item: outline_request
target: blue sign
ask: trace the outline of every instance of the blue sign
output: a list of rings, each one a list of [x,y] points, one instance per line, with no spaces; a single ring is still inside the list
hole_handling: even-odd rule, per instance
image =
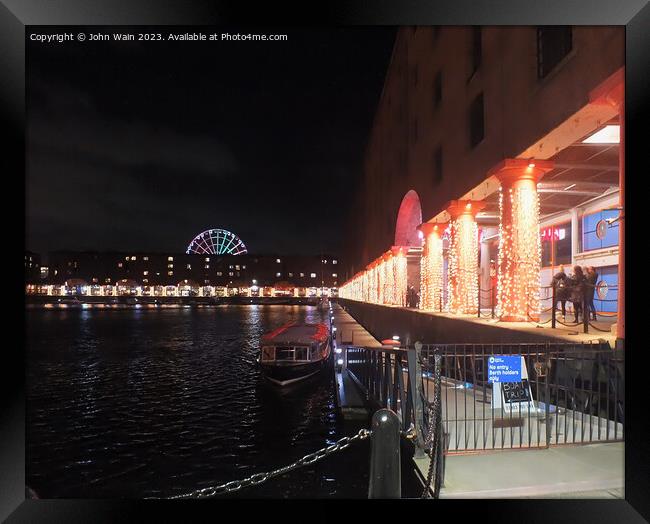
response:
[[[521,355],[493,355],[488,358],[488,383],[498,383],[521,382]]]

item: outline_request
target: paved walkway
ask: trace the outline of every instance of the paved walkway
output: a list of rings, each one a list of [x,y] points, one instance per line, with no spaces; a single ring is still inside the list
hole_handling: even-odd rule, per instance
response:
[[[542,450],[504,451],[466,455],[453,455],[446,458],[445,484],[441,491],[440,498],[624,498],[624,442],[578,446],[560,446]],[[415,460],[418,469],[426,475],[429,459]]]
[[[533,322],[504,322],[497,319],[489,318],[490,310],[483,310],[485,317],[479,318],[475,315],[460,315],[448,313],[441,313],[412,309],[410,311],[416,311],[421,314],[428,315],[433,315],[462,320],[473,323],[493,325],[500,328],[513,330],[530,333],[536,335],[542,334],[551,337],[572,342],[598,341],[599,339],[603,339],[609,342],[613,348],[617,338],[609,331],[613,322],[611,321],[605,321],[591,322],[602,331],[599,331],[590,326],[589,333],[583,333],[583,325],[565,327],[558,323],[556,328],[552,328],[550,322],[543,324],[537,324]],[[547,314],[541,316],[540,321],[543,322],[549,319]],[[569,321],[574,319],[569,314]],[[389,307],[398,307],[396,306],[386,306]]]

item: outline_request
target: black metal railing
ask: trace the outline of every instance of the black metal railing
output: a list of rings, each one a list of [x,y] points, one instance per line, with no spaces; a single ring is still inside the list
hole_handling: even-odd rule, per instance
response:
[[[620,351],[612,350],[608,343],[546,343],[542,344],[488,344],[424,345],[420,353],[422,371],[426,378],[432,371],[432,358],[436,353],[442,356],[442,416],[445,432],[449,434],[448,452],[512,448],[537,448],[552,445],[618,441],[624,439],[624,354]],[[495,389],[488,379],[488,365],[491,355],[514,355],[523,357],[527,377],[518,384],[519,391],[528,391],[529,401],[509,404],[504,398],[494,399]],[[425,379],[424,390],[425,399],[430,397],[430,381]]]
[[[347,347],[347,370],[364,392],[369,404],[376,408],[388,408],[399,415],[403,432],[413,425],[416,431],[416,452],[423,456],[429,425],[427,407],[435,401],[433,379],[435,354],[440,356],[441,396],[441,416],[445,453],[520,448],[543,448],[553,445],[624,441],[625,385],[624,354],[619,350],[613,350],[606,341],[584,343],[472,344],[419,344],[408,349]],[[521,355],[524,363],[522,380],[514,385],[523,394],[522,401],[508,401],[501,393],[502,386],[494,387],[488,376],[489,358],[495,355]]]

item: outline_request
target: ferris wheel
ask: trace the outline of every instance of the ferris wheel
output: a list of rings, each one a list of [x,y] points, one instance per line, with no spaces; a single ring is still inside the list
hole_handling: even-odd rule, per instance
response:
[[[189,245],[186,252],[188,254],[212,254],[219,255],[223,254],[238,255],[247,253],[247,248],[240,238],[233,233],[223,229],[209,229],[196,236]]]

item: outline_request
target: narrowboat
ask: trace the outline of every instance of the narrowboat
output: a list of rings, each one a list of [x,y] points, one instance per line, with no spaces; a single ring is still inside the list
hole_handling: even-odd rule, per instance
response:
[[[258,361],[266,378],[275,384],[283,386],[305,379],[317,373],[326,366],[330,355],[329,330],[324,323],[289,323],[263,336],[261,342],[261,349]]]

